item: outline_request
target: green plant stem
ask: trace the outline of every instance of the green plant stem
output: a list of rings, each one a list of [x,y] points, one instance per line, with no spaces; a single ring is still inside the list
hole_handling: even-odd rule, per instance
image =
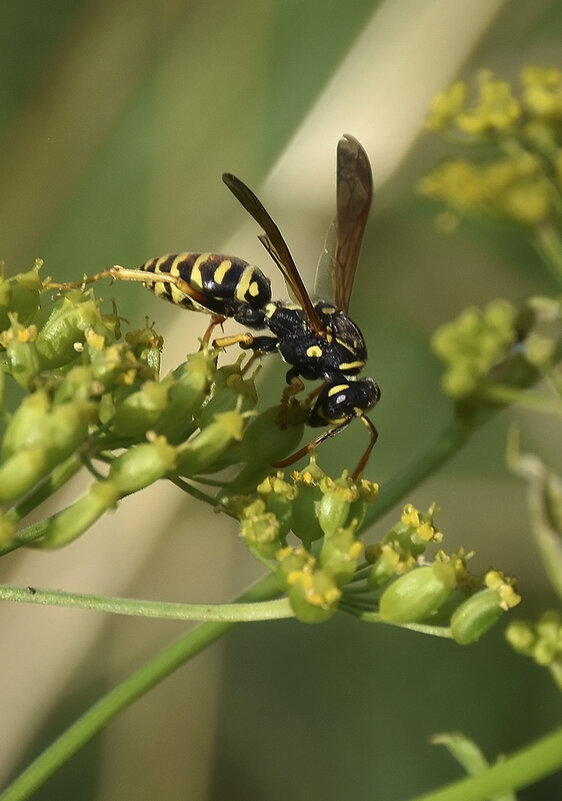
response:
[[[562,768],[562,726],[553,732],[539,739],[476,775],[468,777],[439,789],[411,799],[411,801],[486,801],[493,797],[526,787]]]
[[[222,636],[235,624],[231,622],[208,622],[197,627],[150,660],[98,701],[45,750],[0,796],[0,801],[23,801],[31,796],[59,768],[121,712],[141,696]],[[280,591],[276,579],[271,575],[259,581],[237,599],[238,603],[262,602],[276,597]]]
[[[42,590],[29,587],[20,587],[0,584],[0,600],[52,606],[75,608],[133,616],[190,621],[217,622],[247,622],[295,617],[287,598],[250,603],[214,604],[196,604],[161,602],[154,602],[145,600],[117,598],[59,591]]]
[[[562,405],[559,398],[548,397],[543,394],[526,389],[522,389],[499,384],[491,384],[481,390],[480,395],[483,399],[489,400],[501,404],[517,404],[522,407],[538,412],[562,415]]]
[[[537,249],[559,285],[562,286],[562,242],[559,233],[553,225],[549,224],[544,224],[535,230],[533,240]]]

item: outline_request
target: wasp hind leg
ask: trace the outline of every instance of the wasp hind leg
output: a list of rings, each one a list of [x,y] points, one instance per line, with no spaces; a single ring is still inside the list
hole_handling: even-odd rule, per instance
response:
[[[175,287],[180,293],[193,300],[205,308],[208,298],[203,292],[192,286],[178,275],[162,272],[128,268],[119,265],[115,265],[103,271],[90,276],[84,276],[81,281],[60,283],[50,281],[45,284],[46,288],[64,291],[75,289],[80,289],[89,284],[105,279],[140,282],[147,286],[159,284],[169,284]]]

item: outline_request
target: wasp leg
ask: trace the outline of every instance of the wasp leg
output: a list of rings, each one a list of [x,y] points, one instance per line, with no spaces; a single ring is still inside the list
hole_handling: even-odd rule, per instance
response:
[[[370,441],[368,446],[352,474],[352,478],[355,482],[362,473],[369,459],[372,450],[378,438],[378,431],[370,419],[364,415],[360,415],[361,422],[363,423],[368,430],[370,435]]]
[[[83,276],[82,280],[74,282],[58,282],[50,281],[46,282],[45,287],[49,289],[54,289],[63,291],[82,288],[86,285],[107,278],[114,278],[114,274],[115,266],[91,276]]]
[[[203,306],[208,302],[208,296],[188,283],[179,276],[168,273],[126,268],[119,265],[114,266],[92,276],[84,276],[81,281],[60,283],[50,281],[45,284],[46,288],[61,290],[81,289],[86,285],[108,278],[115,280],[136,281],[146,285],[162,283],[172,284],[180,292]]]
[[[273,467],[284,467],[289,466],[315,449],[326,440],[334,436],[344,430],[354,418],[351,417],[342,423],[324,432],[318,437],[313,440],[292,455],[272,464]]]
[[[209,324],[202,338],[202,343],[208,345],[214,328],[218,325],[222,325],[226,319],[223,315],[213,314],[211,317]]]
[[[325,441],[342,432],[355,418],[352,416],[338,425],[328,430],[302,448],[291,456],[272,464],[273,467],[287,467],[305,456]],[[363,471],[369,459],[372,450],[378,438],[378,432],[371,420],[364,415],[359,415],[361,420],[370,433],[370,441],[368,446],[351,476],[352,480],[356,481],[359,476]]]
[[[254,347],[254,336],[248,332],[245,333],[222,337],[213,340],[212,345],[215,348],[226,348],[238,343],[242,348],[247,349]]]
[[[280,403],[279,419],[281,427],[285,428],[287,424],[287,411],[290,400],[296,395],[304,390],[304,385],[301,379],[297,376],[291,376],[289,384],[283,391]]]
[[[246,375],[252,364],[262,356],[261,352],[256,350],[252,352],[247,361],[240,369],[241,375]]]
[[[213,341],[213,347],[221,348],[225,348],[238,343],[242,349],[251,349],[263,353],[270,353],[277,349],[278,340],[274,337],[268,336],[255,336],[248,331],[243,333],[234,335],[227,337],[218,338]]]

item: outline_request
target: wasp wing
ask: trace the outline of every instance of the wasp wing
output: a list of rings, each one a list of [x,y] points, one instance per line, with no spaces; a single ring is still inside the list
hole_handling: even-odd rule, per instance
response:
[[[334,218],[327,231],[324,243],[316,269],[314,285],[314,295],[315,299],[322,299],[335,304],[336,286],[335,288],[337,233],[336,218]]]
[[[224,182],[241,204],[264,230],[265,234],[259,237],[281,271],[286,282],[293,292],[304,311],[313,330],[319,334],[324,334],[324,329],[318,316],[287,245],[278,227],[257,197],[240,179],[229,173],[225,173],[222,177]]]
[[[337,152],[337,211],[335,220],[336,230],[336,243],[334,261],[334,299],[336,306],[347,313],[349,305],[360,249],[373,195],[373,185],[371,168],[367,154],[358,141],[349,134],[345,134],[338,143]]]
[[[276,264],[285,278],[286,272],[279,255],[273,246],[269,238],[266,234],[258,234],[258,239],[273,260]],[[285,279],[285,283],[287,291],[292,301],[296,302],[298,305],[298,299],[290,283]]]

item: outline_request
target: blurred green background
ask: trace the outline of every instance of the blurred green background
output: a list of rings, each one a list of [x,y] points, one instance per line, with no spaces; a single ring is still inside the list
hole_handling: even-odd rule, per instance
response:
[[[436,138],[421,135],[423,114],[436,90],[485,66],[513,82],[524,64],[561,65],[562,3],[552,0],[527,3],[451,0],[260,1],[112,0],[8,0],[0,5],[0,254],[9,273],[25,270],[40,256],[46,273],[64,281],[118,263],[133,267],[154,255],[183,250],[224,250],[236,243],[236,254],[272,272],[249,224],[231,241],[245,216],[219,180],[223,170],[236,173],[257,190],[280,158],[263,194],[309,280],[334,206],[335,145],[342,132],[356,134],[370,154],[378,191],[357,276],[352,311],[370,347],[369,370],[382,387],[383,399],[373,415],[381,435],[369,467],[369,476],[383,483],[425,449],[449,419],[450,407],[439,391],[440,368],[429,352],[428,335],[467,305],[555,290],[546,271],[523,237],[498,227],[465,223],[448,237],[434,227],[436,210],[415,195],[415,183],[445,150]],[[469,648],[343,618],[315,628],[286,622],[242,626],[124,714],[33,797],[41,800],[224,799],[402,799],[460,775],[450,757],[427,741],[438,730],[459,730],[478,741],[491,759],[520,747],[560,721],[560,700],[546,673],[510,652],[499,629]],[[0,566],[2,581],[71,590],[188,601],[225,601],[260,573],[228,523],[164,486],[132,499],[79,542],[60,554],[12,554]],[[0,775],[2,785],[101,693],[183,630],[178,624],[104,618],[81,612],[3,607]],[[561,437],[549,421],[515,411],[500,416],[475,435],[463,452],[409,497],[420,509],[437,500],[447,549],[476,548],[475,571],[493,564],[518,577],[525,604],[516,613],[530,616],[554,602],[532,544],[522,484],[504,469],[506,425],[515,418],[525,427],[524,444],[560,470]],[[161,303],[137,285],[104,286],[98,292],[118,299],[121,312],[139,326],[147,315],[165,335],[167,368],[195,348],[206,321]],[[361,425],[322,449],[321,465],[339,470],[365,446]],[[275,403],[283,383],[283,366],[273,359],[263,369],[264,399]],[[559,775],[519,794],[525,800],[562,797]],[[303,156],[305,148],[318,153],[318,162]]]

